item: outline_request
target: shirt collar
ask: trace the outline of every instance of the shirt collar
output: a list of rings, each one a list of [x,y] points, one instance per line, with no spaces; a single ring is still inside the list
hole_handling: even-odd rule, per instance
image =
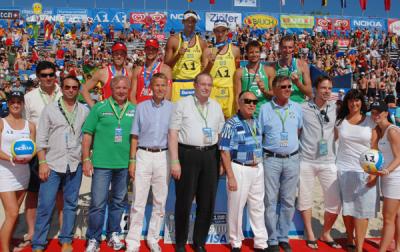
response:
[[[112,97],[111,95],[109,98],[110,103],[112,103],[117,106],[119,107],[119,105]],[[127,102],[126,100],[125,103]]]
[[[59,86],[56,84],[55,83],[55,88],[52,95],[55,96],[57,95],[60,90]],[[49,94],[42,89],[41,89],[40,85],[38,88],[40,93],[42,93],[42,94],[50,96]]]
[[[241,110],[239,110],[236,115],[237,115],[238,119],[242,121],[248,120],[244,118],[240,111]],[[248,118],[254,120],[254,116],[250,117],[252,118]]]
[[[197,95],[193,95],[193,96],[195,100],[195,102],[200,104],[200,103],[197,97],[195,96]],[[210,99],[208,98],[206,102],[205,103],[205,104],[209,104],[210,103]]]
[[[291,106],[291,101],[289,98],[288,103],[283,106],[279,105],[275,102],[276,97],[273,97],[271,100],[271,102],[273,106],[274,110],[276,108],[287,108]]]
[[[153,107],[157,107],[158,108],[163,106],[164,104],[165,99],[164,99],[159,103],[161,104],[156,104],[153,98],[151,98],[151,102]]]

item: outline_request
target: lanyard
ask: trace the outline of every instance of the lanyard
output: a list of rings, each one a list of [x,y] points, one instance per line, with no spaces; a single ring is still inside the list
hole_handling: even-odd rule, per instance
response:
[[[206,113],[204,116],[203,111],[200,107],[200,106],[196,100],[194,96],[193,95],[193,99],[196,107],[200,115],[204,121],[205,123],[206,128],[208,127],[207,124],[208,108],[206,105]]]
[[[39,92],[42,100],[45,105],[48,105],[50,102],[45,95],[47,95],[41,90],[43,89],[39,88]],[[52,98],[50,95],[47,96],[51,97],[51,101],[54,101],[58,93],[58,91],[59,90],[55,89],[55,90]]]
[[[143,74],[144,78],[144,82],[145,88],[148,88],[150,84],[150,81],[153,75],[153,71],[158,67],[159,63],[155,64],[153,64],[153,65],[148,78],[147,77],[147,68],[145,64],[144,65],[144,72]]]
[[[254,139],[256,146],[258,146],[257,133],[257,129],[256,124],[253,120],[253,127],[251,127],[249,123],[248,124],[247,120],[245,120],[246,123],[248,128],[249,128],[250,131],[253,139]]]
[[[115,65],[111,65],[110,70],[111,68],[112,76],[115,77],[116,75],[116,70],[114,66]],[[122,74],[120,75],[125,76],[125,69],[123,66],[122,70]]]
[[[216,47],[218,49],[228,44],[229,43],[227,40],[219,43],[217,43],[213,46]]]
[[[247,87],[247,91],[249,91],[251,86],[255,79],[257,74],[258,74],[260,68],[260,64],[262,63],[259,62],[255,72],[252,80],[250,82],[251,77],[250,76],[250,70],[246,65],[247,72],[247,76],[248,82]],[[261,74],[260,75],[261,77]]]
[[[190,42],[193,37],[194,37],[195,33],[194,32],[189,35],[188,38],[182,31],[181,35],[184,42]]]
[[[278,60],[277,64],[279,68],[279,70],[277,72],[285,71],[287,68],[288,74],[287,72],[287,76],[290,76],[291,73],[296,71],[295,70],[294,67],[296,63],[295,58],[292,58],[292,61],[290,66],[289,67],[287,66],[284,67],[280,66],[279,62]],[[279,75],[283,75],[281,74],[276,74]]]
[[[281,122],[282,126],[282,132],[286,132],[285,129],[285,123],[287,118],[289,114],[289,108],[285,108],[285,116],[283,119],[281,114],[279,110],[280,109],[274,108],[273,108],[275,112],[278,116]],[[273,106],[272,103],[271,101],[271,106]]]
[[[73,111],[71,112],[68,111],[65,106],[64,101],[61,100],[63,99],[59,99],[58,101],[58,105],[61,112],[65,118],[70,127],[71,127],[73,134],[75,134],[75,130],[73,125],[74,125],[76,119],[77,111],[77,104],[75,103]]]
[[[118,121],[118,127],[120,127],[120,122],[125,113],[126,110],[129,104],[129,103],[127,100],[123,107],[120,113],[118,114],[116,109],[113,103],[113,100],[111,99],[109,99],[109,102],[111,106],[115,116],[117,117]]]
[[[315,104],[311,104],[313,105],[309,105],[314,109],[314,112],[316,116],[317,117],[321,127],[321,131],[322,139],[324,139],[324,123],[322,117],[322,116],[319,109],[317,108]],[[328,104],[325,110],[325,114],[327,115],[329,106]],[[316,112],[318,111],[319,113]]]

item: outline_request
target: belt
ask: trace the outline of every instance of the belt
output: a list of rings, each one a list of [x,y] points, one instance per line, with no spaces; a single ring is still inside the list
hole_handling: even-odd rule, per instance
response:
[[[152,148],[142,147],[138,147],[139,149],[144,150],[150,152],[160,152],[168,150],[168,148],[161,148],[163,149],[159,148]]]
[[[259,163],[255,163],[247,164],[236,160],[232,160],[232,162],[240,165],[250,167],[257,168],[258,164]]]
[[[270,150],[263,149],[264,152],[266,156],[270,157],[281,158],[288,158],[297,154],[298,152],[298,150],[295,151],[289,154],[281,154],[269,151]]]
[[[173,79],[173,82],[192,82],[195,80],[193,79]]]
[[[197,150],[202,151],[206,151],[211,150],[216,148],[217,147],[216,143],[215,145],[205,146],[196,146],[183,144],[179,143],[179,146],[185,149]]]

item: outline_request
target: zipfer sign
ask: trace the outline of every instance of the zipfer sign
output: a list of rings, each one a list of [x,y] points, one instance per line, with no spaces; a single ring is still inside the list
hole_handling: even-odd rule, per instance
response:
[[[20,15],[20,11],[16,10],[0,10],[0,19],[19,19]]]

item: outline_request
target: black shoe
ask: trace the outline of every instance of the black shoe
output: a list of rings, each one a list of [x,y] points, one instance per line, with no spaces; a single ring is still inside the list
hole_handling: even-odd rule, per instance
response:
[[[269,250],[267,250],[268,248],[263,249],[259,248],[254,248],[254,252],[265,252]]]
[[[241,248],[239,247],[232,247],[231,250],[231,252],[241,252]]]
[[[186,250],[184,244],[183,246],[181,245],[176,245],[175,248],[175,252],[186,252]]]
[[[207,252],[207,251],[204,246],[198,245],[193,245],[193,248],[194,252]]]
[[[283,252],[292,252],[292,250],[290,244],[287,242],[279,242],[279,246],[285,251]]]
[[[267,249],[264,251],[271,252],[280,252],[280,250],[279,245],[269,245]]]

